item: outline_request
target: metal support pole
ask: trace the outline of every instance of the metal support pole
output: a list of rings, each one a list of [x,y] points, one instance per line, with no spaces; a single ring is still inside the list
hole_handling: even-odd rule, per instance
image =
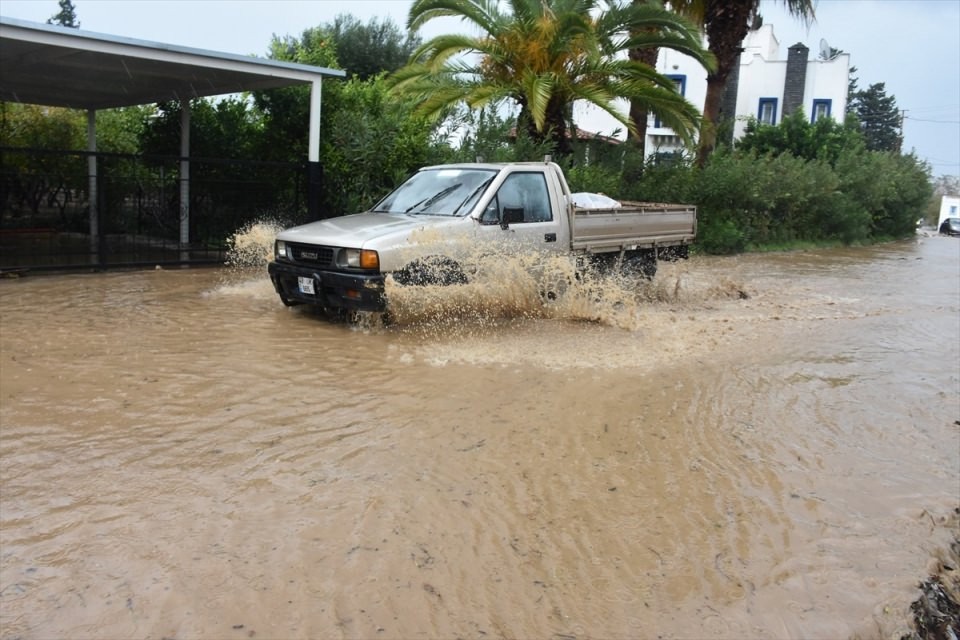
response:
[[[88,109],[87,114],[87,139],[88,199],[89,221],[89,238],[91,262],[95,264],[100,264],[103,258],[101,252],[98,198],[97,178],[96,135],[96,113],[95,109]]]
[[[180,258],[181,262],[189,262],[190,224],[190,131],[191,111],[189,99],[181,101],[181,115],[180,120],[181,130],[179,190],[179,202],[180,232],[179,236]]]
[[[322,184],[322,168],[319,161],[322,81],[314,80],[311,86],[309,125],[307,191],[307,204],[309,219],[314,220],[321,217],[319,207]]]

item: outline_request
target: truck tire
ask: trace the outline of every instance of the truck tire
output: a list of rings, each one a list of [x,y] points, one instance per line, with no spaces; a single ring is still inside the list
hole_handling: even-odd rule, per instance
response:
[[[689,245],[682,245],[680,246],[666,247],[659,250],[657,258],[668,261],[676,261],[686,259],[689,257]]]
[[[412,286],[467,284],[467,278],[458,262],[445,256],[428,256],[413,261],[401,269],[393,273],[394,281],[401,285]]]
[[[572,288],[573,283],[568,275],[560,274],[545,278],[541,278],[538,284],[538,291],[541,301],[546,304],[555,302],[564,296],[568,290]],[[576,276],[579,281],[579,275]]]
[[[656,276],[658,264],[656,256],[651,252],[642,252],[633,254],[625,258],[622,266],[622,270],[625,275],[636,277],[642,277],[651,280]]]

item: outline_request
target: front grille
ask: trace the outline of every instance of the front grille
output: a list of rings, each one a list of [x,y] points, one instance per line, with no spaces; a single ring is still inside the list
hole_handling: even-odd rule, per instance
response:
[[[296,263],[313,266],[324,267],[332,266],[334,261],[334,249],[330,247],[287,243],[291,252],[292,260]]]

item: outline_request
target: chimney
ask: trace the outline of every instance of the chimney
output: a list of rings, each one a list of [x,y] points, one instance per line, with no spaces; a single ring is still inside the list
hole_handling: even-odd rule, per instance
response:
[[[783,107],[783,117],[787,116],[803,106],[806,75],[809,49],[802,43],[797,43],[789,48],[784,86]]]

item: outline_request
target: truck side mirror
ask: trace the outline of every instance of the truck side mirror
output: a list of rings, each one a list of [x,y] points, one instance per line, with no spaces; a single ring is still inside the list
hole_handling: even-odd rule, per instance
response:
[[[501,228],[505,230],[508,229],[510,224],[523,222],[524,218],[524,209],[521,207],[504,207],[502,213],[500,223]]]

